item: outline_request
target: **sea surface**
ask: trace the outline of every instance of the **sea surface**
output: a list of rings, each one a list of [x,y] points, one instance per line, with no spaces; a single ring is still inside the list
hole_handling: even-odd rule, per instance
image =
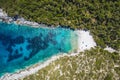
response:
[[[10,24],[4,22],[0,22],[0,77],[6,73],[13,73],[21,69],[25,69],[28,66],[30,66],[39,62],[43,62],[51,57],[51,56],[56,55],[62,53],[68,53],[77,49],[78,36],[77,35],[74,30],[64,28],[60,28],[62,27],[60,26],[56,28],[52,28],[46,27],[43,28],[41,25],[39,28],[31,27],[33,26],[24,25],[20,25],[12,23],[8,23]]]

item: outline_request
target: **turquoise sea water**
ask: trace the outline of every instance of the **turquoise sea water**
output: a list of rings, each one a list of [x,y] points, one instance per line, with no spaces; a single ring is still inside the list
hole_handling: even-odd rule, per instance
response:
[[[44,28],[41,26],[40,28],[36,28],[29,26],[22,25],[18,25],[13,23],[8,24],[3,22],[0,22],[0,62],[0,76],[4,75],[6,73],[12,73],[16,71],[16,70],[23,69],[27,66],[29,66],[38,62],[42,62],[54,55],[61,53],[69,53],[69,52],[74,50],[77,49],[77,40],[78,36],[76,35],[75,31],[72,30],[59,27],[55,28],[47,28],[49,27]]]

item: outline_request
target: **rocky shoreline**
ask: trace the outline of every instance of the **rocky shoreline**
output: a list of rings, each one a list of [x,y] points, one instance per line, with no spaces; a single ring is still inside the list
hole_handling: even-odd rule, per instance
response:
[[[36,73],[37,71],[45,67],[51,63],[51,62],[56,61],[54,60],[61,58],[59,57],[63,57],[66,56],[66,55],[61,54],[61,55],[54,56],[50,59],[43,63],[44,64],[38,63],[36,64],[31,67],[29,67],[23,70],[21,70],[15,73],[11,74],[7,73],[3,76],[0,78],[0,80],[14,80],[24,78],[24,77],[29,75],[32,74]],[[66,54],[68,55],[67,56],[73,56],[74,56],[78,54],[79,54],[79,52],[84,52],[82,51],[88,50],[95,47],[96,45],[96,44],[92,36],[89,31],[79,30],[77,30],[76,33],[78,34],[79,38],[78,42],[79,44],[78,52],[77,53]],[[42,25],[46,27],[48,27],[47,25],[43,24],[39,24],[35,22],[28,21],[23,18],[18,18],[16,21],[16,19],[14,20],[13,18],[9,17],[8,16],[1,8],[0,11],[0,20],[5,22],[10,23],[12,22],[17,24],[28,25],[36,27],[40,27],[38,26]],[[50,26],[53,27],[55,26]],[[67,28],[69,28],[68,26]]]
[[[90,34],[90,32],[81,30],[76,30],[76,33],[79,37],[78,41],[79,45],[78,43],[78,49],[76,53],[72,52],[68,54],[63,54],[61,53],[60,55],[56,55],[52,57],[43,63],[38,63],[30,67],[31,66],[27,67],[25,68],[27,69],[20,70],[14,73],[7,73],[0,78],[0,80],[12,80],[21,79],[27,76],[35,73],[39,70],[47,66],[54,61],[60,58],[60,57],[69,56],[74,56],[79,54],[79,52],[84,52],[86,50],[90,50],[90,49],[95,47],[96,45],[96,44],[93,38]]]
[[[2,21],[8,23],[14,23],[20,25],[26,25],[36,27],[44,26],[45,27],[49,27],[49,25],[48,25],[41,23],[40,24],[36,22],[28,21],[21,17],[18,16],[20,15],[16,15],[13,17],[9,17],[6,12],[4,12],[1,8],[0,10],[0,21]],[[52,25],[50,26],[52,27],[54,26]]]
[[[48,27],[52,28],[57,27],[66,28],[67,29],[74,30],[76,29],[69,27],[71,26],[61,25],[56,25],[58,26],[53,25],[49,25],[47,24],[34,22],[23,19],[25,18],[19,17],[19,15],[15,15],[14,17],[9,17],[6,12],[1,9],[0,10],[0,21],[2,21],[8,23],[14,23],[20,25],[25,25],[32,26],[37,28],[38,27],[42,27],[40,26],[44,27]]]

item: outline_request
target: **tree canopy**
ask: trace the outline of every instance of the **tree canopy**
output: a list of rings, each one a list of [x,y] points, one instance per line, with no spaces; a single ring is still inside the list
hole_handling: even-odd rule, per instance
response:
[[[44,23],[48,25],[61,25],[70,26],[70,28],[79,29],[86,29],[90,30],[93,35],[95,40],[99,46],[104,48],[107,45],[117,50],[119,50],[120,48],[120,0],[53,0],[55,1],[51,0],[0,0],[0,7],[4,9],[7,12],[9,16],[14,16],[16,12],[21,16],[28,20],[34,21],[40,23]]]

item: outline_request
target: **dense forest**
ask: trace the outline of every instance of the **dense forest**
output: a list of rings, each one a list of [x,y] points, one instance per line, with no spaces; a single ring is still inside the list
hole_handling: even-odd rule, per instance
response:
[[[23,17],[28,20],[33,21],[40,23],[43,23],[49,25],[60,25],[69,27],[75,29],[81,29],[90,30],[92,35],[93,35],[95,40],[97,43],[97,45],[103,48],[107,46],[106,45],[111,47],[117,50],[120,50],[120,0],[53,0],[55,1],[51,0],[0,0],[0,7],[4,9],[8,14],[9,16],[13,16],[17,14],[22,17]]]

